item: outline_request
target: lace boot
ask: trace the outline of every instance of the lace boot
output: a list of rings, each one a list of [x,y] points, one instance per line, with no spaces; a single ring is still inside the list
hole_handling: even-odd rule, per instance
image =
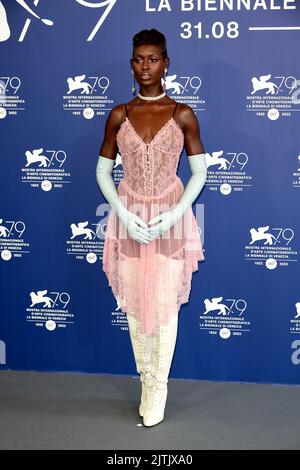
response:
[[[178,314],[174,314],[170,319],[168,324],[166,325],[159,326],[157,335],[153,337],[153,343],[151,363],[151,369],[152,381],[147,391],[147,399],[146,406],[143,418],[143,424],[146,426],[152,426],[161,422],[164,418],[164,412],[167,398],[168,390],[167,386],[169,373],[171,366],[176,343],[178,326]]]
[[[141,329],[139,321],[134,315],[127,312],[127,317],[129,329],[130,337],[134,355],[137,373],[140,374],[141,389],[141,398],[139,408],[139,415],[143,417],[145,410],[147,399],[147,392],[152,381],[151,368],[151,358],[152,338],[141,332]]]

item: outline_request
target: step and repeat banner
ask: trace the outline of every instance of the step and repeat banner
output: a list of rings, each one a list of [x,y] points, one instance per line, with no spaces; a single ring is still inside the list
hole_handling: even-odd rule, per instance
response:
[[[299,215],[300,189],[300,63],[298,59],[298,45],[300,38],[300,4],[294,0],[1,0],[0,5],[0,130],[1,137],[0,206],[0,369],[97,373],[136,375],[126,316],[117,304],[102,268],[104,234],[110,208],[98,188],[95,171],[107,117],[113,106],[132,100],[132,77],[130,63],[133,36],[143,29],[156,28],[166,36],[170,64],[165,84],[170,98],[192,107],[198,118],[208,169],[206,185],[193,206],[201,235],[205,258],[193,276],[189,302],[182,305],[179,315],[178,339],[170,377],[225,381],[300,384],[300,222]],[[186,185],[190,175],[186,152],[182,151],[177,174]],[[114,180],[117,186],[123,175],[122,158],[118,153],[114,170]]]

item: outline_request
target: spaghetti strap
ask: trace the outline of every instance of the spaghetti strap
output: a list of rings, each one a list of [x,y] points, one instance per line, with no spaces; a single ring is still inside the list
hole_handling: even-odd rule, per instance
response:
[[[124,103],[125,105],[126,117],[128,117],[128,113],[126,103]]]
[[[172,117],[174,117],[176,110],[179,104],[179,102],[177,102],[175,107],[173,113]]]

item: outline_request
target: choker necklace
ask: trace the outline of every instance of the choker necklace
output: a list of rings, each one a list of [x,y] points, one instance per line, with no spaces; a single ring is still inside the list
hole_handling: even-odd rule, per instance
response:
[[[138,92],[138,97],[144,100],[157,100],[161,98],[166,95],[166,92],[163,92],[163,93],[157,96],[144,96],[139,93]]]

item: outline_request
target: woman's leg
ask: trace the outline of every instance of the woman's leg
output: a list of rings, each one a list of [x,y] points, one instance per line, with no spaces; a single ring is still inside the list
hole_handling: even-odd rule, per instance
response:
[[[140,380],[142,384],[142,389],[141,400],[139,408],[139,414],[142,418],[145,411],[147,396],[147,391],[152,380],[151,371],[151,358],[152,344],[153,338],[141,332],[141,329],[139,321],[134,314],[127,312],[127,317],[130,336],[132,346],[135,360],[137,373],[140,374]]]
[[[162,421],[164,417],[164,411],[166,403],[168,390],[167,388],[168,378],[172,362],[177,338],[178,324],[178,313],[171,316],[167,325],[163,325],[158,327],[157,335],[153,337],[152,360],[151,359],[152,365],[151,373],[153,378],[153,382],[147,392],[147,401],[143,419],[143,424],[146,426],[152,426]]]

